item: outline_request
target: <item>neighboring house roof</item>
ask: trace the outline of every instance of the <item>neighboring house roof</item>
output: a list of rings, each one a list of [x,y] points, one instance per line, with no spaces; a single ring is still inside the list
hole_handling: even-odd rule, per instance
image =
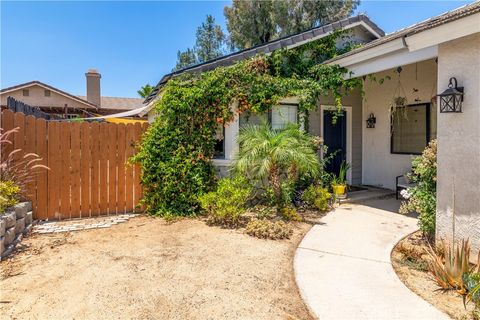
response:
[[[336,22],[314,28],[295,34],[274,40],[267,43],[243,50],[230,54],[170,73],[163,76],[149,96],[145,99],[145,103],[148,103],[156,97],[165,83],[172,78],[184,72],[202,72],[212,70],[220,66],[226,66],[234,64],[236,62],[250,58],[258,54],[263,53],[267,54],[279,49],[295,47],[318,39],[326,36],[336,30],[349,29],[359,25],[363,26],[368,32],[376,38],[384,37],[384,31],[381,29],[364,14],[361,14],[356,16],[340,20]]]
[[[480,12],[480,0],[475,2],[461,7],[437,16],[428,19],[408,27],[386,35],[383,37],[368,43],[358,48],[345,53],[325,62],[327,65],[344,58],[351,56],[394,40],[410,36],[439,26],[465,17],[475,14]]]
[[[61,95],[74,100],[85,105],[87,110],[88,109],[97,109],[96,105],[82,98],[68,93],[59,89],[46,84],[39,81],[32,81],[28,82],[13,86],[5,88],[0,90],[0,94],[6,94],[6,93],[33,86],[39,86],[57,93]]]
[[[125,110],[131,110],[144,107],[143,100],[142,98],[131,98],[115,97],[111,97],[101,96],[101,104],[100,109],[104,109]],[[84,96],[78,96],[79,98],[83,99],[87,98]]]

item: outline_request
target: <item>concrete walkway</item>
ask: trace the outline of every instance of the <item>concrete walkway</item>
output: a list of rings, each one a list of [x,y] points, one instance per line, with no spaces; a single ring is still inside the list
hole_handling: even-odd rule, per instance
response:
[[[322,320],[335,319],[430,319],[434,320],[449,319],[448,317],[412,292],[399,280],[390,263],[390,253],[395,244],[404,236],[418,229],[416,219],[397,214],[399,202],[393,199],[371,200],[362,204],[345,204],[329,214],[309,231],[297,249],[294,263],[295,277],[303,298],[313,314]]]

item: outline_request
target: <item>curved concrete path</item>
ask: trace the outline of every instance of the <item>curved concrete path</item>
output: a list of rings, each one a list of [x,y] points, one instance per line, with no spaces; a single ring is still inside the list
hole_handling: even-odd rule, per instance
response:
[[[437,320],[450,318],[432,306],[407,288],[398,278],[390,262],[390,253],[395,244],[404,236],[418,229],[416,219],[397,214],[399,202],[392,199],[372,200],[363,204],[346,204],[330,213],[309,231],[298,247],[294,261],[295,277],[302,296],[312,313],[321,320],[338,319],[427,319]]]

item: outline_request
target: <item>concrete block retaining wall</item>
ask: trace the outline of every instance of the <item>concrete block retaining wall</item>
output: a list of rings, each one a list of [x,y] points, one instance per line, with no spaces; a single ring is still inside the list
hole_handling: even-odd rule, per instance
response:
[[[32,206],[31,202],[22,202],[8,209],[4,213],[0,213],[0,258],[3,259],[12,253],[15,247],[22,239],[24,235],[28,234],[32,228],[33,219]]]

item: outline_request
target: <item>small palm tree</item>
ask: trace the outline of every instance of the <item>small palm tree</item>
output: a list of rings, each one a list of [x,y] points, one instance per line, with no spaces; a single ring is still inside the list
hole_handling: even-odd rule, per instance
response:
[[[150,84],[146,84],[146,85],[141,87],[141,89],[136,92],[143,98],[147,98],[153,90],[154,89]]]
[[[283,204],[282,182],[287,180],[295,181],[300,174],[305,175],[315,176],[319,173],[320,163],[314,148],[314,143],[312,138],[300,129],[298,125],[291,124],[287,125],[284,129],[278,130],[271,129],[269,125],[265,123],[259,126],[251,125],[241,129],[238,140],[240,150],[234,164],[233,168],[235,172],[245,175],[250,179],[261,182],[267,180],[272,188],[277,206],[279,209]]]

